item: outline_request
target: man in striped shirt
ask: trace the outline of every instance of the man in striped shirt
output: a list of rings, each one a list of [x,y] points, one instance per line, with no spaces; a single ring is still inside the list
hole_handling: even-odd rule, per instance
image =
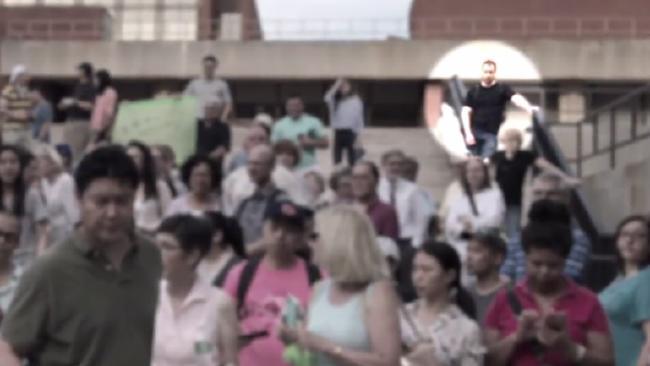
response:
[[[581,282],[584,268],[590,259],[591,251],[591,242],[589,238],[578,226],[574,221],[572,228],[572,234],[573,240],[571,250],[565,265],[565,274],[577,282]],[[570,192],[568,188],[564,183],[563,178],[552,173],[543,173],[536,177],[532,186],[532,196],[533,202],[543,199],[551,199],[568,205]],[[524,277],[526,272],[526,261],[524,252],[522,248],[520,235],[515,235],[508,245],[508,253],[505,261],[501,269],[501,274],[512,280],[516,281]]]
[[[11,144],[28,145],[31,139],[30,132],[32,119],[32,110],[34,106],[34,101],[29,91],[28,86],[29,79],[26,68],[22,65],[16,65],[12,70],[10,78],[10,82],[2,91],[0,103],[0,112],[2,115],[2,143],[7,144]]]

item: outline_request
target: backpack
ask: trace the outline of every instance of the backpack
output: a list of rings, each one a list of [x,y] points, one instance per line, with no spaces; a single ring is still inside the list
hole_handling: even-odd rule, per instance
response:
[[[237,308],[237,313],[240,319],[242,318],[242,312],[247,293],[254,278],[256,271],[260,264],[264,256],[256,256],[251,258],[250,258],[244,266],[240,275],[236,294]],[[320,280],[322,276],[319,268],[312,263],[305,261],[310,288],[316,282]]]

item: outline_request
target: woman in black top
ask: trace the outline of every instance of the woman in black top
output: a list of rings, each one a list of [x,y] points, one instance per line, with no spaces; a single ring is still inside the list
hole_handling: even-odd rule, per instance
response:
[[[529,168],[532,166],[550,172],[559,176],[568,184],[574,186],[581,182],[577,179],[569,176],[551,163],[542,157],[538,157],[535,152],[521,149],[522,145],[522,133],[516,129],[508,129],[502,133],[501,142],[505,145],[505,150],[494,153],[491,158],[491,164],[495,167],[496,175],[496,179],[504,196],[506,207],[506,216],[505,220],[506,232],[510,239],[517,235],[520,230],[521,220],[521,212],[524,181]]]

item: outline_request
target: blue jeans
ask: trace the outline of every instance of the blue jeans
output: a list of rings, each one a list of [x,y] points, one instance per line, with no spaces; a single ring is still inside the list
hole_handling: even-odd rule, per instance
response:
[[[497,135],[487,132],[476,130],[473,133],[475,140],[475,144],[469,147],[473,155],[479,156],[483,158],[489,158],[496,152],[497,146]]]
[[[505,216],[505,231],[508,238],[511,241],[518,237],[521,229],[521,206],[507,206]]]

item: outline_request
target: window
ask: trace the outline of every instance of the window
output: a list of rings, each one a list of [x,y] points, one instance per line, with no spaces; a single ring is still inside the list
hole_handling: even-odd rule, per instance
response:
[[[177,6],[181,6],[196,7],[197,5],[197,0],[162,0],[165,5]]]
[[[162,23],[163,29],[162,38],[166,40],[195,40],[197,36],[197,13],[196,9],[170,9],[163,12]]]
[[[4,5],[32,5],[36,3],[36,0],[5,0],[4,3]]]
[[[75,4],[75,0],[44,0],[41,2],[45,5],[73,5]]]
[[[153,9],[140,9],[136,10],[130,9],[125,9],[122,14],[121,40],[151,40],[155,39],[155,14]]]
[[[116,0],[82,0],[83,4],[86,5],[98,5],[112,8],[113,6],[114,8]]]

